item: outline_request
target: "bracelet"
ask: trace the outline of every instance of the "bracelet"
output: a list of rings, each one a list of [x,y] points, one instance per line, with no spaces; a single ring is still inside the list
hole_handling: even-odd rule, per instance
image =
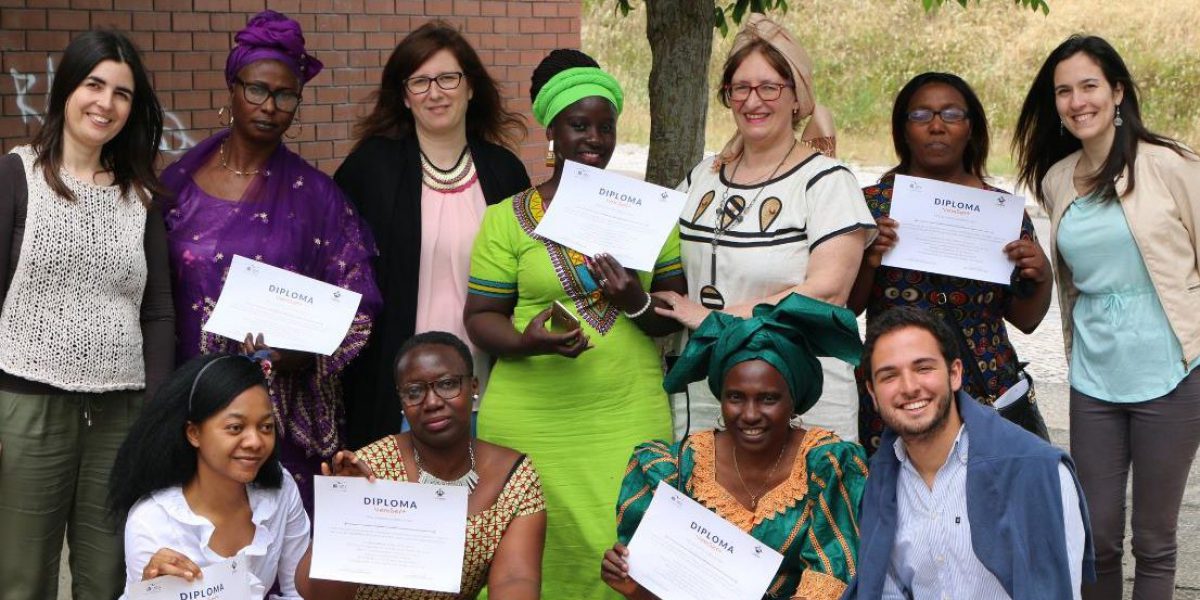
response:
[[[646,292],[646,303],[638,310],[632,313],[624,312],[625,316],[630,319],[635,319],[640,317],[648,311],[653,304],[653,300],[650,294]]]

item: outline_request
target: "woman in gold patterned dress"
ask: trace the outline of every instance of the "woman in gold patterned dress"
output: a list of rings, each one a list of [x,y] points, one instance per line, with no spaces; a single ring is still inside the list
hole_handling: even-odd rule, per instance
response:
[[[430,600],[475,598],[486,584],[491,600],[535,600],[540,598],[541,564],[546,525],[545,504],[538,475],[528,457],[513,450],[471,438],[471,404],[477,388],[470,351],[460,339],[446,332],[427,332],[411,337],[400,350],[395,365],[396,389],[412,431],[385,437],[355,452],[341,451],[322,471],[329,474],[469,487],[467,530],[461,589],[458,594],[403,588],[389,588],[308,578],[309,556],[297,569],[297,587],[305,598],[379,600]]]
[[[660,482],[668,483],[785,557],[762,598],[771,599],[837,600],[855,574],[859,535],[858,510],[867,475],[864,450],[856,443],[843,441],[830,431],[801,423],[800,417],[822,394],[822,368],[817,356],[829,356],[856,363],[861,350],[855,319],[850,310],[793,293],[775,306],[758,304],[749,320],[713,311],[693,333],[685,350],[663,384],[669,390],[680,389],[688,383],[706,378],[721,408],[718,431],[700,431],[675,444],[653,440],[635,448],[617,502],[617,542],[604,556],[600,577],[629,600],[652,600],[657,597],[628,576],[628,544],[641,522]]]

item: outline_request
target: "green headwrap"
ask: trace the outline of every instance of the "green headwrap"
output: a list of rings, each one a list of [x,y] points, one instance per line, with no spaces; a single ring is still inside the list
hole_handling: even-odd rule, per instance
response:
[[[623,93],[619,84],[613,77],[601,69],[593,67],[574,67],[562,71],[550,78],[539,91],[532,105],[532,111],[537,123],[546,127],[558,113],[575,102],[586,97],[597,96],[609,100],[614,106],[619,116],[623,106]]]
[[[761,304],[754,308],[752,318],[744,319],[716,311],[712,312],[691,335],[690,340],[676,363],[663,381],[667,392],[682,392],[687,384],[707,377],[708,384],[715,397],[720,398],[726,374],[737,364],[751,360],[763,360],[777,369],[787,383],[797,413],[802,414],[811,408],[821,396],[823,384],[822,366],[817,357],[834,357],[857,366],[863,348],[854,314],[847,309],[794,293],[775,305]]]

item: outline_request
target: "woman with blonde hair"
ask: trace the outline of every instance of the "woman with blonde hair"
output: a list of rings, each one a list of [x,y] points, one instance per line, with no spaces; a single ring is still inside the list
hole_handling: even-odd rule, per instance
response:
[[[688,295],[661,294],[667,307],[658,310],[693,331],[712,310],[749,318],[752,308],[761,303],[774,304],[793,292],[838,305],[846,304],[865,247],[874,237],[875,224],[853,173],[832,157],[835,147],[831,115],[815,101],[811,60],[786,29],[761,14],[752,14],[735,40],[725,63],[718,95],[729,109],[738,131],[716,158],[706,158],[691,171],[682,186],[689,194],[680,222],[681,260],[690,289]],[[832,430],[845,440],[857,440],[857,394],[852,373],[848,365],[824,357],[826,394],[806,416],[812,423]],[[686,403],[675,397],[675,430],[677,439],[691,429],[709,429],[715,426],[720,404],[702,381],[688,385]],[[800,140],[795,131],[811,117]]]

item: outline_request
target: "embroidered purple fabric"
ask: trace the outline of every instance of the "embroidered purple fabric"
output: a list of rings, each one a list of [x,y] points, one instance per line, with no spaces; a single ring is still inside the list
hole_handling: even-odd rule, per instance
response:
[[[162,181],[176,196],[162,199],[168,239],[176,317],[177,358],[181,363],[200,353],[239,351],[239,342],[201,331],[215,305],[235,253],[360,293],[364,296],[348,335],[332,357],[318,356],[313,370],[297,374],[275,373],[270,391],[284,434],[312,457],[327,458],[341,448],[342,410],[340,372],[362,350],[381,302],[370,261],[377,253],[371,233],[331,179],[280,144],[240,200],[221,199],[207,194],[193,181],[193,175],[213,154],[230,133],[225,130],[200,143],[162,173]]]
[[[286,64],[305,84],[323,70],[323,64],[305,51],[305,40],[299,23],[276,11],[264,10],[250,19],[245,27],[234,36],[236,45],[227,58],[225,73],[227,84],[232,87],[239,71],[250,63],[261,60],[276,60]]]

